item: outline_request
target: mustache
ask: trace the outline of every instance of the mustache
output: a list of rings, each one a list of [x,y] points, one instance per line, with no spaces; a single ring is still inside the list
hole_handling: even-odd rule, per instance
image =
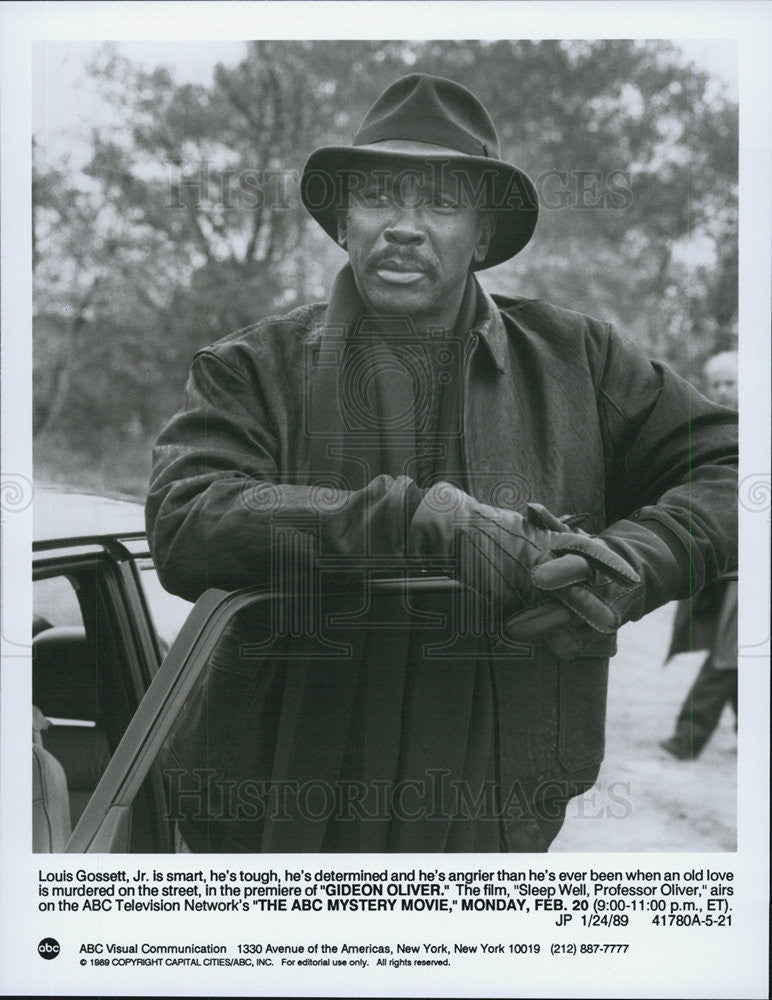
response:
[[[397,269],[422,271],[430,275],[434,274],[436,270],[433,261],[422,255],[413,251],[407,251],[397,252],[390,250],[375,255],[367,262],[366,271],[371,272],[386,267],[392,266]]]

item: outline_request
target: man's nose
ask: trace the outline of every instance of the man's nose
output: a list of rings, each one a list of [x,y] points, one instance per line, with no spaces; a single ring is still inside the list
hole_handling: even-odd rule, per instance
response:
[[[421,244],[426,238],[424,229],[421,223],[421,213],[420,206],[412,206],[408,204],[396,204],[393,208],[393,213],[384,232],[385,239],[390,242],[408,245],[408,244]]]

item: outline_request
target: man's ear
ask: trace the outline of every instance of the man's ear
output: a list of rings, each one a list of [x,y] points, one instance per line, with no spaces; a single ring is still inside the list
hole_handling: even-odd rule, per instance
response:
[[[347,236],[347,218],[345,213],[341,212],[338,216],[337,223],[337,241],[341,247],[346,248]]]
[[[483,260],[487,254],[489,246],[495,232],[497,221],[495,214],[489,212],[482,215],[480,219],[478,234],[478,240],[473,253],[473,261],[478,262]]]

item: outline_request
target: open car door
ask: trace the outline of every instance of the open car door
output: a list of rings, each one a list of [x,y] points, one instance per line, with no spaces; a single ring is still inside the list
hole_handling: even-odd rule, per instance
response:
[[[197,602],[141,702],[73,832],[65,848],[65,853],[123,853],[128,852],[132,805],[178,714],[196,683],[225,625],[239,609],[253,602],[266,599],[266,595],[243,591],[232,593],[212,589],[206,592]]]
[[[368,580],[354,588],[327,588],[290,599],[256,587],[230,593],[211,589],[199,599],[152,682],[64,850],[69,853],[127,853],[134,800],[152,768],[160,768],[167,793],[167,824],[177,824],[192,812],[205,823],[206,838],[195,843],[196,823],[188,823],[194,835],[193,848],[177,839],[178,849],[200,851],[227,849],[210,845],[207,822],[211,819],[213,788],[222,798],[222,788],[231,783],[233,754],[244,756],[236,737],[240,731],[253,741],[254,761],[260,762],[253,732],[259,732],[262,720],[249,716],[250,692],[271,677],[281,685],[290,665],[302,663],[304,699],[319,698],[319,734],[298,731],[292,712],[296,699],[289,682],[280,699],[283,730],[296,735],[271,751],[277,760],[300,752],[324,773],[327,728],[336,724],[338,699],[347,698],[353,672],[367,668],[369,697],[389,698],[387,666],[401,659],[439,689],[454,697],[453,683],[468,684],[471,663],[479,662],[482,641],[489,655],[511,657],[514,648],[492,653],[491,626],[465,591],[447,577],[405,577]],[[242,762],[240,795],[251,773]],[[276,715],[265,715],[262,721],[272,724]]]

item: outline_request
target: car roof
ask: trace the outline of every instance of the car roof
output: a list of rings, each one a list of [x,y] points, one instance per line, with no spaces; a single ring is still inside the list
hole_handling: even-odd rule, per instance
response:
[[[62,539],[74,539],[145,534],[144,507],[140,502],[128,498],[63,490],[59,488],[35,487],[33,503],[33,538],[35,542],[47,542]]]

